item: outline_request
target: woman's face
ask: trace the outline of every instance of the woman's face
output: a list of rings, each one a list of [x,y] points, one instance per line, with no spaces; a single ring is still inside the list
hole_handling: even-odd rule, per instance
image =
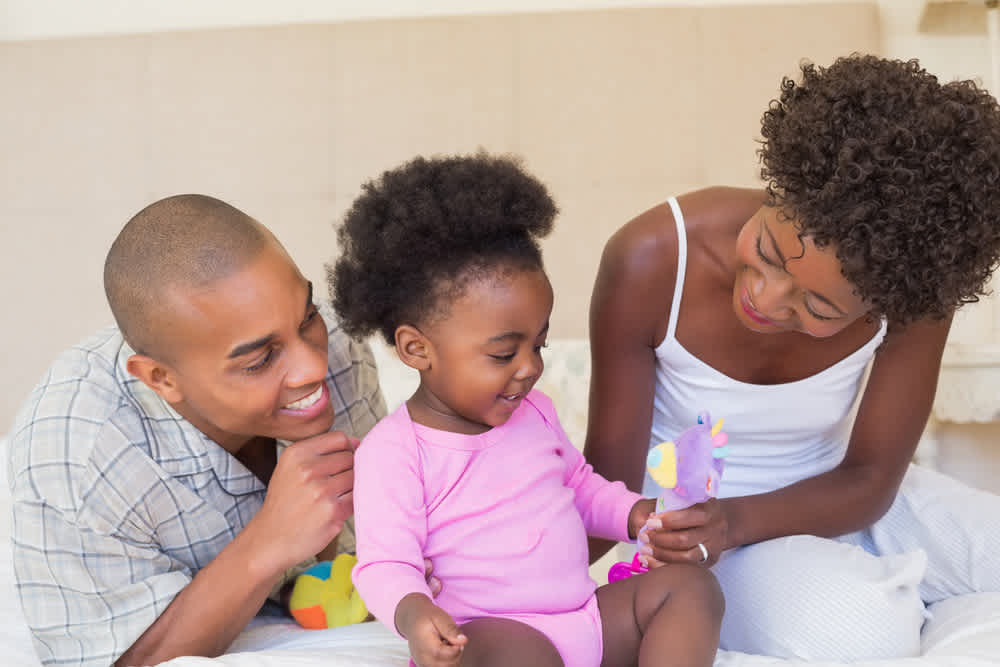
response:
[[[816,337],[827,337],[837,334],[869,311],[869,306],[856,294],[853,286],[843,275],[833,247],[817,248],[808,236],[800,239],[795,225],[781,214],[779,209],[763,205],[741,229],[737,242],[737,251],[740,264],[733,291],[733,306],[737,317],[747,328],[760,333],[796,331]]]

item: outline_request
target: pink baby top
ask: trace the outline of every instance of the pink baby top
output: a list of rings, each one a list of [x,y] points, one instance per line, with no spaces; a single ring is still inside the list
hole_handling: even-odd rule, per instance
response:
[[[443,587],[435,602],[461,623],[477,617],[529,613],[557,613],[581,609],[597,588],[588,574],[587,535],[626,541],[629,510],[642,497],[596,474],[565,435],[549,398],[536,390],[528,394],[506,423],[476,436],[432,429],[412,422],[405,404],[377,424],[356,452],[354,497],[358,561],[353,574],[355,585],[373,614],[394,630],[395,607],[409,592],[431,594],[424,578],[423,558],[430,558]]]

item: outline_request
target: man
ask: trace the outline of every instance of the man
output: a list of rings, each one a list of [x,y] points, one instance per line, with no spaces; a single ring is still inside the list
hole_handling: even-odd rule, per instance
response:
[[[105,290],[117,324],[62,354],[30,396],[15,421],[10,443],[14,563],[20,597],[42,663],[101,665],[149,665],[180,655],[217,655],[224,651],[296,565],[320,553],[331,557],[342,532],[341,548],[354,548],[348,521],[352,511],[353,447],[385,412],[370,349],[349,339],[331,319],[324,319],[314,303],[313,289],[275,238],[263,225],[224,202],[201,195],[181,195],[155,202],[132,217],[115,240],[105,263]]]

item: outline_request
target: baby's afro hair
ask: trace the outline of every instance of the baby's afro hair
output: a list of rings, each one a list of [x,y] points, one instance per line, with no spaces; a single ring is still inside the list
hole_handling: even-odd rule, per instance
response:
[[[942,84],[913,61],[903,62],[862,55],[841,58],[825,69],[805,62],[800,82],[784,78],[779,99],[772,101],[762,120],[761,170],[771,201],[820,247],[834,246],[845,276],[872,307],[872,314],[902,324],[924,318],[942,318],[982,295],[1000,253],[1000,113],[996,100],[970,80]]]
[[[365,184],[361,195],[354,201],[338,231],[340,257],[326,269],[334,306],[347,333],[358,338],[377,332],[392,346],[398,325],[422,325],[446,313],[453,299],[461,295],[470,280],[491,277],[515,270],[543,270],[539,241],[551,231],[557,209],[545,186],[524,171],[517,160],[508,156],[494,156],[481,152],[472,156],[418,157]]]

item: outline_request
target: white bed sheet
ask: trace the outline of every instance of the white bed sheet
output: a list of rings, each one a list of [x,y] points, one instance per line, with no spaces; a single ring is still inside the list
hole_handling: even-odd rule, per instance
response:
[[[408,660],[406,644],[377,622],[330,630],[306,631],[289,622],[263,618],[255,620],[237,639],[226,654],[217,658],[182,657],[161,664],[171,667],[406,667]],[[923,630],[923,657],[851,663],[855,667],[982,667],[1000,665],[1000,593],[983,593],[946,600],[930,608],[931,615]],[[6,481],[6,441],[0,438],[0,578],[0,665],[39,667],[18,602],[9,550],[10,518],[9,492]],[[842,663],[786,660],[722,651],[714,667],[845,667]]]

